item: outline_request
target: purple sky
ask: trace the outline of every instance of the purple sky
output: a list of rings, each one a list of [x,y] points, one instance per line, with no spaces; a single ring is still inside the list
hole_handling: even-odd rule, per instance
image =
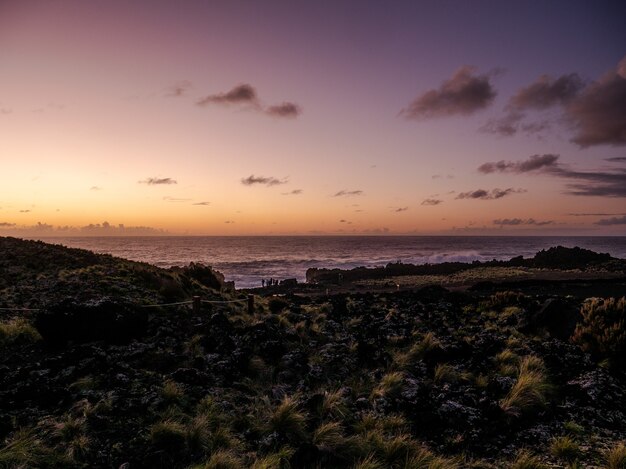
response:
[[[154,228],[176,234],[406,233],[427,234],[626,234],[626,31],[624,2],[390,2],[330,2],[148,1],[0,1],[0,158],[3,166],[0,196],[0,233],[80,233],[80,227],[98,224],[103,234],[116,232],[113,226]]]

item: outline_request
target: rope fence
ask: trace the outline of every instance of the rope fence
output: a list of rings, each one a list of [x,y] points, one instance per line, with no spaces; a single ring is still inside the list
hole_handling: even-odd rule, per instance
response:
[[[248,295],[247,299],[227,300],[204,300],[195,295],[191,301],[187,301],[159,304],[140,305],[141,308],[151,308],[175,306],[188,305],[192,305],[194,313],[200,313],[201,305],[202,303],[209,304],[223,305],[236,303],[241,304],[247,303],[248,309],[248,313],[252,314],[254,310],[254,295]],[[40,308],[0,308],[0,311],[40,311]]]

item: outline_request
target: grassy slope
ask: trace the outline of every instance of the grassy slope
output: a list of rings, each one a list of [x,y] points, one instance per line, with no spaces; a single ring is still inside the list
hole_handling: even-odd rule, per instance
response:
[[[186,307],[151,310],[146,333],[125,344],[98,342],[51,345],[42,341],[28,320],[6,319],[0,323],[0,434],[0,467],[116,467],[128,461],[132,467],[358,467],[511,467],[517,457],[517,467],[566,467],[572,459],[587,465],[602,465],[608,449],[626,437],[623,405],[626,382],[622,369],[600,364],[615,342],[600,341],[594,355],[531,324],[546,297],[509,293],[452,293],[436,287],[417,292],[345,294],[322,298],[297,297],[257,299],[255,312],[250,317],[241,305],[207,306],[197,316]],[[136,263],[38,243],[0,238],[3,279],[0,304],[40,307],[68,296],[78,301],[113,295],[137,302],[159,302],[200,292],[215,298],[231,298],[200,284],[186,271],[171,272]],[[591,326],[580,333],[582,344],[594,344],[593,317],[589,314]],[[571,298],[563,303],[575,309],[582,303]],[[610,340],[622,338],[618,327]],[[518,453],[527,447],[537,454]]]

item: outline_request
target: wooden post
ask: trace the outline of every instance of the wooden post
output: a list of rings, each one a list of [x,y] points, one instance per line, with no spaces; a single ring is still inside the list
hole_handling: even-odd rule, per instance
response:
[[[201,301],[200,296],[193,296],[192,301],[193,299],[192,303],[193,311],[194,315],[199,315],[200,313],[201,305]]]
[[[247,306],[248,304],[248,314],[251,315],[253,314],[254,310],[254,295],[250,294],[248,296]]]

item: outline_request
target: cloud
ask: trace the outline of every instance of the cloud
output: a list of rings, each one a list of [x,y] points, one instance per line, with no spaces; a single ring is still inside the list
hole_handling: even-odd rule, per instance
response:
[[[573,124],[576,132],[572,141],[583,148],[598,145],[626,145],[626,55],[614,70],[609,71],[606,75],[591,84],[566,107],[566,116]]]
[[[7,115],[12,113],[13,111],[12,109],[8,108],[0,108],[0,114]]]
[[[515,162],[501,160],[497,162],[487,162],[477,168],[479,172],[486,174],[497,172],[501,172],[517,173],[517,174],[540,170],[550,167],[555,167],[558,163],[559,155],[551,154],[546,154],[542,155],[532,155],[527,160]]]
[[[493,220],[493,224],[498,225],[501,227],[506,226],[530,225],[539,226],[549,225],[555,222],[551,220],[547,221],[537,221],[532,218],[526,219],[514,218],[510,219],[507,218],[503,219],[499,219]]]
[[[18,211],[20,212],[18,213],[29,213],[32,211],[29,209],[23,209]]]
[[[338,223],[352,224],[352,222],[344,219],[342,219],[338,221],[340,222]]]
[[[146,179],[138,182],[141,184],[154,185],[166,185],[177,184],[177,181],[169,177],[165,178],[151,177]]]
[[[101,187],[97,186],[92,186],[91,188],[90,186],[90,191],[101,191],[102,189]]]
[[[508,195],[516,193],[522,193],[527,191],[523,189],[508,188],[503,190],[498,188],[496,188],[490,191],[482,189],[474,190],[475,191],[462,192],[457,195],[456,199],[471,199],[492,200],[499,199]]]
[[[240,179],[243,185],[250,186],[258,184],[261,185],[265,185],[269,187],[284,184],[288,182],[285,178],[281,180],[273,177],[269,177],[259,176],[250,175],[249,177]]]
[[[234,105],[243,106],[263,113],[269,116],[279,118],[297,118],[302,112],[301,107],[295,103],[287,101],[280,104],[265,106],[262,103],[254,87],[249,84],[244,83],[236,86],[227,92],[209,95],[198,100],[196,104],[203,107],[214,104],[223,105]]]
[[[410,208],[408,207],[399,207],[394,210],[394,212],[398,213],[399,212],[403,212],[408,210]]]
[[[168,196],[164,196],[163,199],[164,201],[177,202],[184,202],[192,200],[193,199],[187,198],[177,198]]]
[[[14,223],[4,222],[0,222],[0,227],[12,227],[17,225]]]
[[[434,206],[443,203],[443,201],[439,199],[428,198],[424,200],[423,200],[421,204],[421,205],[428,206]]]
[[[197,202],[192,204],[192,205],[197,206],[206,206],[210,205],[210,202],[206,201],[201,201],[203,202]]]
[[[612,158],[608,158],[604,159],[607,161],[614,162],[622,163],[620,162],[626,162],[626,157],[610,157]]]
[[[294,189],[294,190],[287,192],[282,193],[282,195],[299,195],[303,193],[303,190],[301,189]]]
[[[560,105],[565,105],[574,99],[584,87],[584,83],[576,72],[571,74],[563,75],[555,79],[547,75],[542,75],[533,83],[526,87],[520,89],[509,101],[508,108],[521,110],[530,109],[541,110]]]
[[[603,216],[622,215],[626,215],[626,213],[569,213],[566,215],[571,216],[581,217],[594,216]]]
[[[363,195],[363,191],[361,190],[353,190],[351,191],[341,190],[339,191],[332,196],[334,197],[353,196]]]
[[[489,75],[474,75],[475,68],[470,66],[463,66],[449,79],[443,82],[439,88],[430,90],[414,99],[407,108],[401,110],[400,114],[407,119],[424,119],[440,117],[447,117],[457,115],[469,115],[489,106],[495,98],[496,93],[489,80]]]
[[[226,224],[233,224],[236,222],[231,220],[227,220],[223,222]]]
[[[477,171],[487,174],[496,172],[505,173],[519,173],[534,172],[544,174],[554,177],[565,179],[570,181],[567,185],[568,189],[567,194],[581,196],[626,197],[626,169],[618,169],[611,171],[575,171],[558,163],[559,155],[546,154],[542,155],[534,155],[525,161],[511,162],[502,161],[485,163],[479,167]]]
[[[171,97],[180,97],[186,94],[188,90],[192,88],[191,82],[185,80],[176,83],[172,85],[167,89],[166,96]]]
[[[0,223],[0,227],[6,234],[23,237],[30,236],[39,236],[43,234],[47,236],[65,236],[69,235],[92,236],[134,236],[163,235],[169,233],[163,230],[144,226],[126,226],[122,224],[115,226],[105,221],[104,223],[91,224],[84,226],[55,226],[50,224],[38,222],[36,225],[28,225],[4,224]]]
[[[265,113],[269,115],[274,117],[289,118],[295,118],[299,116],[302,112],[300,107],[296,104],[289,102],[284,102],[284,103],[277,105],[270,106],[265,109]]]
[[[212,104],[221,104],[225,105],[242,104],[248,104],[258,106],[259,102],[256,91],[250,84],[241,84],[236,86],[226,93],[221,93],[210,95],[200,99],[196,104],[200,106],[206,106]]]
[[[595,223],[597,225],[607,226],[618,225],[626,225],[626,216],[621,216],[623,217],[614,217],[600,220]]]

